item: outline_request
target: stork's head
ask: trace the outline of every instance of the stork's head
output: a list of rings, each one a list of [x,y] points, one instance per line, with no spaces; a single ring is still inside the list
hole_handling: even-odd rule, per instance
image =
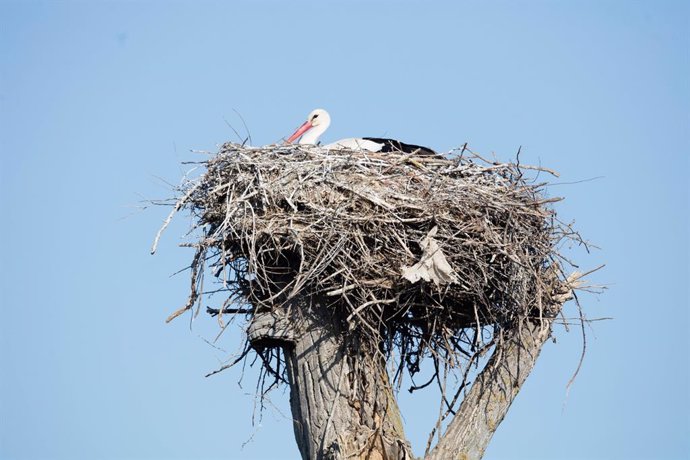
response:
[[[319,137],[329,127],[331,120],[327,111],[323,109],[316,109],[310,112],[305,123],[300,126],[286,141],[288,144],[292,143],[301,136],[300,144],[316,144]]]

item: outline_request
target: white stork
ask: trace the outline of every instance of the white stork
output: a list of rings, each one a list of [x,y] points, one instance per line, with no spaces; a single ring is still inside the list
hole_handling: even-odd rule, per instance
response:
[[[365,137],[363,138],[346,138],[324,146],[325,149],[337,149],[364,150],[374,152],[393,152],[414,153],[422,155],[436,155],[436,152],[426,147],[404,143],[394,139]],[[325,132],[330,125],[331,121],[330,116],[326,110],[322,109],[315,109],[307,116],[307,121],[303,124],[287,139],[286,143],[290,144],[300,137],[299,144],[317,144],[320,136]]]

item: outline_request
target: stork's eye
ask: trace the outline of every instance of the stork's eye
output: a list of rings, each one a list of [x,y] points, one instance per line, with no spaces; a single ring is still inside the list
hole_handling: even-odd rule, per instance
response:
[[[316,115],[313,115],[312,119],[314,119],[318,117],[318,114],[314,114]]]

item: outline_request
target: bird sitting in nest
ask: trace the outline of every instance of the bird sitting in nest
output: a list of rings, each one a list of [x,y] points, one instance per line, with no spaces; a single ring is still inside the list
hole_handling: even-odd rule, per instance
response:
[[[422,146],[404,143],[395,139],[368,137],[362,138],[347,138],[322,146],[326,149],[364,150],[374,152],[398,152],[423,155],[438,155],[432,149]],[[300,137],[298,144],[303,145],[317,145],[320,137],[328,128],[331,122],[330,116],[326,110],[322,109],[316,109],[309,113],[306,121],[287,139],[286,143],[291,144]]]

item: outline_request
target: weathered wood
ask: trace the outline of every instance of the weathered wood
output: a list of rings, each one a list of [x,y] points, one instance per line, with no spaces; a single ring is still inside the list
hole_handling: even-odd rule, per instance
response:
[[[533,368],[544,344],[551,335],[552,322],[559,315],[564,303],[573,298],[573,290],[581,285],[583,274],[574,272],[564,282],[555,284],[549,304],[540,314],[540,318],[526,319],[511,328],[504,330],[501,339],[497,344],[490,359],[474,381],[444,434],[425,460],[445,460],[449,459],[476,460],[481,459],[492,437]]]
[[[286,361],[290,388],[290,399],[296,440],[303,459],[307,460],[336,459],[379,460],[401,460],[412,459],[411,448],[405,439],[400,413],[389,383],[383,359],[379,356],[369,356],[358,351],[355,344],[347,341],[339,325],[329,313],[328,308],[318,304],[318,300],[302,298],[292,302],[286,309],[256,315],[249,330],[249,335],[257,346],[269,343],[278,343],[282,346]],[[291,332],[286,334],[285,324],[289,324]]]
[[[368,356],[346,341],[344,333],[328,313],[329,309],[317,299],[301,298],[290,304],[288,308],[255,315],[248,334],[256,346],[279,345],[284,349],[291,389],[290,399],[296,440],[304,460],[341,459],[372,460],[406,460],[415,458],[405,437],[397,403],[391,390],[383,359],[379,356]],[[481,459],[493,435],[534,366],[544,344],[550,336],[553,320],[572,293],[566,289],[555,293],[548,317],[523,321],[519,326],[505,330],[490,359],[475,380],[443,436],[424,460],[445,460],[450,459],[477,460]],[[578,274],[568,279],[569,286],[576,286]]]
[[[475,381],[463,400],[460,409],[456,414],[439,442],[425,460],[445,460],[450,459],[477,460],[481,459],[492,437],[534,366],[543,345],[550,336],[552,320],[545,319],[541,321],[526,321],[519,327],[506,332],[502,342],[497,345],[490,359]]]

